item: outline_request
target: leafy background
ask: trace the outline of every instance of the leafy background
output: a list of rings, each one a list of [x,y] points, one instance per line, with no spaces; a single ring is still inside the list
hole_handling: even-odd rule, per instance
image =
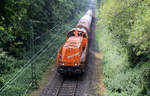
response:
[[[104,82],[106,86],[107,89],[106,96],[150,96],[150,81],[149,83],[150,77],[150,54],[149,56],[150,50],[150,29],[149,25],[150,21],[150,12],[149,8],[150,4],[150,0],[101,0],[101,4],[96,6],[100,7],[99,8],[97,12],[98,20],[96,32],[97,34],[97,39],[100,43],[99,45],[103,55],[103,69],[102,67],[104,78]]]
[[[31,63],[27,63],[29,60],[34,61],[34,67],[36,74],[36,79],[39,81],[42,77],[44,72],[50,68],[55,60],[56,53],[59,48],[65,40],[67,32],[72,28],[73,28],[81,16],[87,11],[89,0],[33,0],[1,0],[0,7],[0,91],[0,95],[11,96],[9,95],[18,96],[23,96],[24,93],[27,94],[33,91],[34,88],[30,88],[30,84],[32,80],[32,75],[31,68],[33,67]],[[32,60],[31,58],[44,46],[46,46],[42,52]],[[3,92],[1,89],[3,86],[5,90]],[[16,77],[14,75],[20,72]],[[11,80],[11,83],[6,83]],[[27,91],[30,89],[32,91]],[[23,69],[23,71],[19,71]],[[51,41],[48,43],[46,42]],[[10,79],[13,78],[15,79]]]

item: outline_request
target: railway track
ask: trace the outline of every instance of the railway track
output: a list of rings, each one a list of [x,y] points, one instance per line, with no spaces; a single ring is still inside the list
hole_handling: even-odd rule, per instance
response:
[[[76,93],[76,89],[78,85],[78,80],[74,79],[76,80],[71,80],[66,77],[64,77],[64,79],[59,87],[57,92],[55,96],[76,96],[75,93]]]
[[[81,89],[83,89],[83,86],[81,86],[83,82],[81,79],[82,78],[74,77],[68,77],[62,76],[57,73],[56,74],[53,80],[47,87],[43,93],[41,94],[44,94],[39,96],[82,96],[81,93]]]

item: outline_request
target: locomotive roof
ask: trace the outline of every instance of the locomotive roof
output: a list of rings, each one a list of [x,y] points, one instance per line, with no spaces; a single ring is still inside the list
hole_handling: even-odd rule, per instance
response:
[[[82,40],[82,38],[80,37],[70,37],[66,42],[65,41],[64,48],[79,48],[81,44]]]

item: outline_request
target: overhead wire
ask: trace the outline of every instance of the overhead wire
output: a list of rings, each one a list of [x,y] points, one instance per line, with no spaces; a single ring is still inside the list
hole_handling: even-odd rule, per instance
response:
[[[51,56],[50,57],[50,58],[47,63],[49,63],[52,62],[51,63],[55,60],[53,58],[57,55],[57,52],[56,52]],[[26,96],[28,91],[29,91],[30,88],[32,84],[32,82],[31,82],[28,87],[23,96]],[[62,42],[59,42],[60,45]],[[52,61],[51,61],[52,59],[54,60]],[[65,40],[65,39],[64,38],[64,40]],[[57,51],[58,51],[58,50],[57,49]]]
[[[10,81],[13,81],[14,79],[17,78],[19,75],[18,74],[20,73],[23,72],[23,68],[25,70],[26,68],[28,68],[28,65],[29,65],[34,62],[33,61],[35,61],[35,59],[34,58],[37,58],[38,56],[37,56],[39,54],[40,57],[40,54],[42,54],[44,51],[43,49],[45,48],[45,46],[41,48],[38,52],[32,56],[31,59],[27,61],[27,63],[9,81],[6,82],[3,87],[0,88],[0,93],[2,93],[4,91],[4,89],[6,86],[11,83]],[[54,30],[59,24],[56,25],[56,26],[54,26],[52,29],[49,30],[51,31]],[[49,44],[49,43],[51,40],[46,43],[46,45]],[[41,36],[46,35],[44,34]],[[62,22],[60,24],[62,24]],[[73,24],[71,26],[73,25]],[[76,18],[75,18],[76,19]],[[56,38],[57,39],[57,38]],[[36,40],[36,39],[35,39]],[[42,51],[43,50],[43,51]],[[34,60],[33,59],[34,59]]]
[[[3,87],[0,88],[0,93],[1,93],[6,90],[7,86],[17,79],[31,64],[35,62],[36,59],[40,57],[40,55],[46,51],[49,45],[51,46],[53,44],[48,44],[52,41],[54,40],[48,40],[50,41],[46,42],[45,46],[40,49],[37,53],[32,56],[30,60],[28,60],[26,64],[15,74],[12,78],[5,83]],[[59,25],[64,23],[60,22],[60,24],[58,24],[51,29],[49,30],[52,31]],[[41,35],[43,36],[47,34],[47,33],[43,34]],[[53,39],[55,40],[59,39],[57,38]],[[70,26],[71,26],[74,24],[72,23]],[[64,32],[66,31],[62,32],[62,35]],[[33,40],[36,41],[37,37],[36,39]],[[54,41],[53,43],[55,43]]]
[[[51,61],[57,54],[57,52],[56,52],[51,56],[50,57],[50,58],[47,63],[53,62],[55,60]],[[25,92],[23,96],[26,96],[27,93],[32,84],[32,81],[29,86]],[[59,42],[58,47],[59,45],[60,44],[63,42]],[[65,40],[65,38],[62,40],[61,41]],[[64,30],[63,34],[65,32]],[[57,49],[57,51],[58,51],[58,50]]]
[[[37,54],[36,55],[38,55],[36,58],[36,59],[34,59],[34,61],[32,61],[33,58],[32,58],[26,63],[24,67],[22,68],[13,76],[13,78],[12,78],[7,82],[4,84],[4,86],[0,89],[0,93],[2,93],[6,89],[6,87],[8,84],[12,83],[13,81],[16,80],[16,78],[18,78],[21,75],[22,72],[24,72],[29,67],[29,65],[31,65],[31,63],[33,63],[35,60],[38,59],[42,53],[44,53],[46,51],[46,49],[45,50],[43,50],[45,48],[45,46],[43,48],[41,48],[41,50],[36,53],[39,53],[41,50],[43,50],[39,55]],[[50,40],[46,43],[47,49],[49,45],[47,46],[47,44],[49,44],[52,40]],[[72,26],[74,24],[72,23],[70,26]],[[57,38],[53,39],[56,40]],[[52,45],[52,42],[50,46]],[[64,32],[61,32],[64,33],[66,30]],[[55,42],[53,42],[54,44]],[[35,55],[33,57],[35,57]],[[27,66],[28,65],[28,66]],[[20,74],[19,74],[20,73]]]

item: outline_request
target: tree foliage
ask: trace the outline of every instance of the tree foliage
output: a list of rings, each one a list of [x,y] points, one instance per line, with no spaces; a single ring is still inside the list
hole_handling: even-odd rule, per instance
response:
[[[31,37],[32,31],[31,33],[31,28],[33,28],[34,34],[34,39],[38,36],[39,36],[45,32],[49,29],[53,27],[56,23],[61,22],[67,22],[72,19],[76,17],[76,16],[80,11],[84,10],[86,6],[84,5],[89,1],[84,0],[80,1],[80,0],[36,0],[21,0],[23,1],[17,0],[1,0],[0,7],[0,47],[7,51],[11,54],[16,56],[20,56],[22,52],[29,49],[29,44]],[[32,24],[31,25],[31,20],[36,22],[32,22]]]
[[[108,86],[109,90],[111,90],[112,94],[115,94],[115,96],[120,96],[119,93],[122,96],[144,96],[144,95],[148,96],[150,87],[147,85],[149,85],[148,80],[149,80],[150,72],[149,73],[150,68],[148,67],[150,64],[150,54],[149,56],[150,50],[150,34],[149,36],[150,30],[150,9],[149,11],[150,5],[150,0],[101,0],[101,5],[99,11],[100,12],[99,17],[99,26],[102,26],[100,30],[106,34],[100,34],[109,40],[115,41],[111,43],[110,42],[112,41],[104,41],[100,43],[106,42],[104,43],[107,44],[102,48],[109,47],[110,47],[108,52],[107,53],[105,49],[102,49],[105,54],[104,59],[106,55],[106,61],[104,60],[106,63],[104,72],[106,77],[106,83]],[[110,60],[115,60],[115,58],[107,56],[107,54],[108,54],[112,56],[116,54],[118,56],[114,56],[118,58],[121,57],[125,59],[121,59],[112,62],[114,63],[112,64]],[[132,92],[127,89],[126,88],[126,84],[128,84],[132,85],[131,87],[132,88],[128,87]],[[113,85],[113,82],[117,82],[122,86],[119,86],[115,83],[117,85]],[[122,79],[122,75],[126,76],[129,79]],[[124,84],[120,82],[127,82],[124,86],[120,84]],[[134,81],[134,79],[137,79],[138,77],[139,81]],[[141,82],[141,85],[139,85],[136,82]],[[130,76],[133,72],[133,75],[130,79]],[[117,49],[118,50],[114,50],[116,45]],[[114,72],[112,71],[117,71],[118,73]],[[132,84],[132,83],[130,82],[134,82],[133,86]],[[123,49],[126,51],[121,51]],[[111,45],[107,45],[108,43]],[[138,86],[142,86],[141,88]],[[138,90],[136,91],[132,91],[134,90]],[[118,80],[114,79],[117,78]],[[124,57],[121,56],[123,55]],[[108,61],[108,66],[107,64]],[[119,66],[117,67],[114,66]],[[118,90],[119,87],[119,92]]]
[[[144,55],[145,58],[147,57],[146,55],[147,53],[147,56],[150,51],[149,46],[150,46],[149,39],[150,38],[149,31],[150,27],[148,26],[149,24],[150,19],[149,18],[150,13],[148,9],[149,9],[149,4],[150,2],[147,0],[142,1],[140,0],[121,1],[121,0],[114,1],[108,0],[106,4],[101,8],[104,10],[101,10],[102,16],[102,17],[106,17],[102,19],[105,24],[113,34],[113,35],[121,41],[122,45],[132,50],[130,51],[132,52],[128,53],[133,57],[131,60],[131,61],[136,62],[137,59]],[[130,54],[130,53],[134,53],[132,54]],[[147,59],[143,59],[146,60],[148,60]]]
[[[87,5],[89,4],[87,4],[89,0],[38,0],[1,0],[0,7],[0,88],[22,67],[23,67],[26,62],[27,64],[28,58],[29,58],[35,54],[31,54],[29,53],[34,53],[33,50],[38,51],[41,47],[42,46],[47,43],[46,41],[52,40],[56,38],[57,34],[59,38],[59,41],[61,37],[61,42],[58,41],[58,43],[62,42],[64,39],[66,34],[60,32],[62,32],[66,30],[66,29],[71,27],[71,25],[66,25],[72,23],[74,19],[78,19],[79,15],[81,15],[80,13],[86,10],[88,6]],[[40,61],[36,67],[37,67],[39,71],[37,72],[38,78],[40,78],[41,74],[45,71],[48,65],[46,65],[47,61],[49,61],[51,55],[50,52],[46,53],[43,55],[44,61],[43,63],[43,59],[39,59]],[[13,89],[14,90],[13,94],[16,95],[20,96],[20,95],[16,93],[19,92],[15,90],[18,90],[24,87],[24,89],[29,86],[29,85],[22,81],[22,78],[20,78],[21,83],[15,82],[19,87],[14,86],[16,85],[11,86],[11,90],[7,90],[9,94],[13,95],[12,94]],[[22,75],[21,76],[29,80],[31,79],[31,68],[27,68],[27,72],[30,70],[29,73],[24,73],[27,77],[26,77]],[[58,46],[54,46],[50,47],[54,50],[49,50],[47,51],[52,51],[51,53],[55,53],[58,49],[61,44],[58,44],[56,45]],[[60,25],[54,31],[50,31],[50,28],[51,29],[57,25]],[[33,43],[37,47],[35,48],[33,47]],[[21,93],[20,94],[24,93],[24,91]],[[63,40],[61,36],[63,36]],[[30,81],[27,82],[30,83]]]

